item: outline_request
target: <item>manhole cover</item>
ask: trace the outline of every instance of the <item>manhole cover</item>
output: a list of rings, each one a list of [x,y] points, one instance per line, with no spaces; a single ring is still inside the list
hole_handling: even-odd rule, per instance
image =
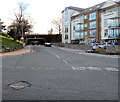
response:
[[[20,82],[16,82],[14,83],[8,84],[8,86],[16,90],[22,89],[26,87],[30,87],[31,85],[32,84],[27,81],[18,81]]]

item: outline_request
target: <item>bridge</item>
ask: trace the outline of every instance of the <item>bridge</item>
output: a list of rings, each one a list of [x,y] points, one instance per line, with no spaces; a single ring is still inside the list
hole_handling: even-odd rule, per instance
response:
[[[61,42],[62,40],[62,35],[61,34],[47,35],[34,34],[30,34],[32,35],[29,35],[25,37],[26,41],[27,46],[28,45],[32,43],[33,45],[35,43],[43,45],[45,42]]]

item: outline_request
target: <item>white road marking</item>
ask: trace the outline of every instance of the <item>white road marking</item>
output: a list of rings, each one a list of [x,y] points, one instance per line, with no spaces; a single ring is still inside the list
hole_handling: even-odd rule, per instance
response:
[[[98,67],[100,68],[96,67],[90,67],[92,66],[88,67],[74,67],[69,64],[66,60],[61,60],[74,70],[78,70],[76,71],[82,70],[80,71],[88,70],[95,71],[96,70],[100,71],[104,71],[107,70],[105,71],[117,72],[120,70],[116,68],[102,68]],[[58,69],[56,68],[46,68],[32,67],[28,67],[30,68],[26,67],[22,67],[18,66],[16,68],[13,66],[14,67],[4,66],[5,67],[1,66],[4,68],[11,69],[40,69],[47,70]],[[68,71],[68,68],[60,68],[58,68],[63,70],[64,69],[66,70],[67,69]]]
[[[61,58],[57,55],[54,55],[59,59]]]
[[[76,70],[76,68],[74,67],[71,68],[74,70]]]
[[[67,64],[69,63],[65,60],[62,61],[65,62]]]
[[[120,71],[116,68],[105,68],[106,70],[111,71]]]
[[[101,68],[93,67],[89,67],[86,69],[97,70],[103,70]]]
[[[86,67],[72,67],[72,69],[77,70],[86,70]]]

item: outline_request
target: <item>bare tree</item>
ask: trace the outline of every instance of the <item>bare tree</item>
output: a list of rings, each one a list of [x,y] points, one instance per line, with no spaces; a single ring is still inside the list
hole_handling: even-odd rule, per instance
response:
[[[56,30],[57,30],[59,34],[61,34],[62,26],[62,19],[61,18],[57,18],[52,20],[52,24],[54,25]]]
[[[14,12],[15,18],[12,23],[8,28],[13,31],[11,32],[14,32],[14,38],[17,39],[18,39],[18,35],[19,37],[22,36],[24,37],[25,35],[25,33],[30,32],[32,28],[32,21],[31,23],[30,19],[27,18],[25,14],[26,12],[25,11],[27,8],[28,4],[23,2],[19,2],[18,5],[18,9],[20,9],[16,12]]]
[[[49,31],[48,29],[48,34],[51,35],[53,34],[53,29],[52,27]]]

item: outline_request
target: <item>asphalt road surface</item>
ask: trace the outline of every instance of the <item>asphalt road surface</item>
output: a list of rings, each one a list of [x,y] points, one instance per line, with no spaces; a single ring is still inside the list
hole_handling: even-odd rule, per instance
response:
[[[33,52],[21,55],[9,56],[4,56],[2,59],[2,99],[5,100],[117,100],[118,98],[118,71],[119,73],[118,66],[118,59],[114,58],[108,58],[96,56],[82,55],[78,53],[72,51],[64,50],[54,47],[34,46],[33,47]],[[11,87],[14,86],[16,87]]]

